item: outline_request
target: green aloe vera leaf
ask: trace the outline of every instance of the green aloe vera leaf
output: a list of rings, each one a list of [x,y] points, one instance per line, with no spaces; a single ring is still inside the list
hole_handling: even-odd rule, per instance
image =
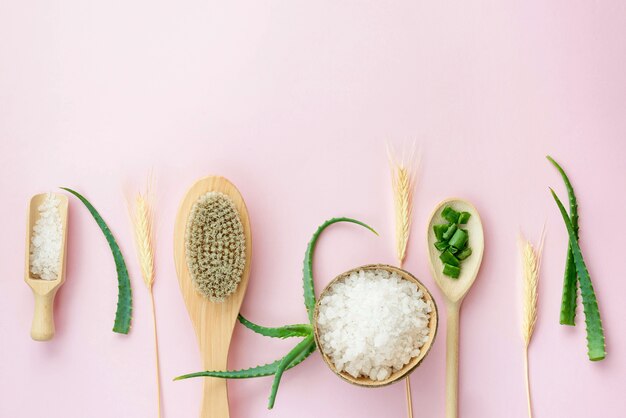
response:
[[[205,371],[183,375],[174,378],[175,381],[199,377],[211,377],[235,379],[252,378],[262,377],[274,375],[282,359],[278,359],[272,363],[241,370],[229,371]],[[313,344],[297,356],[289,365],[286,369],[290,369],[301,363],[313,353],[316,347],[314,341]]]
[[[132,312],[132,292],[127,268],[121,251],[111,231],[101,216],[91,203],[79,193],[69,188],[61,187],[63,189],[77,197],[87,208],[102,231],[110,247],[116,266],[118,281],[118,299],[113,331],[117,333],[128,334],[130,327]]]
[[[268,409],[272,409],[274,405],[279,385],[283,374],[286,369],[301,353],[306,352],[306,349],[311,345],[315,346],[313,335],[310,335],[294,347],[294,349],[287,354],[280,362],[274,375],[274,378],[268,402]]]
[[[567,325],[575,325],[577,290],[577,282],[576,269],[572,252],[571,244],[568,244],[567,254],[562,295],[562,299],[560,315],[560,324]],[[579,234],[578,209],[577,200],[571,183],[565,172],[559,164],[551,156],[545,156],[560,174],[565,184],[569,200],[569,216],[573,229],[577,241],[579,238]]]
[[[265,327],[255,324],[248,320],[240,314],[238,317],[239,322],[249,329],[264,336],[275,338],[281,338],[281,339],[293,337],[306,337],[312,334],[313,330],[311,324],[297,324],[271,328],[272,327]]]
[[[600,314],[596,297],[588,270],[584,261],[582,254],[573,225],[562,203],[554,191],[550,189],[552,195],[558,206],[567,229],[576,270],[580,284],[583,307],[585,318],[587,337],[588,356],[591,361],[598,361],[604,359],[606,355],[605,339]]]
[[[333,218],[326,221],[315,231],[307,247],[305,254],[303,270],[303,277],[304,299],[310,322],[313,322],[314,309],[316,301],[312,271],[313,255],[316,243],[322,231],[329,226],[338,222],[351,222],[362,226],[368,229],[377,235],[379,234],[371,227],[364,223],[354,219],[343,217],[338,218]]]

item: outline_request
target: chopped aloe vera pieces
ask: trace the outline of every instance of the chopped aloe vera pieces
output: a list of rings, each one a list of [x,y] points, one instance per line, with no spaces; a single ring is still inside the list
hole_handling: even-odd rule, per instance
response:
[[[436,237],[438,241],[442,241],[444,233],[446,232],[449,226],[448,224],[442,224],[438,225],[434,225],[433,229]]]
[[[458,223],[459,224],[466,224],[470,218],[471,216],[472,215],[468,212],[461,212],[459,216]]]
[[[445,265],[444,263],[443,274],[445,275],[452,278],[458,278],[460,274],[461,269],[460,268],[446,263]]]
[[[447,220],[451,223],[457,223],[459,218],[460,214],[449,206],[446,206],[443,210],[441,214],[443,218]]]
[[[448,250],[446,250],[441,254],[439,258],[441,259],[444,264],[450,264],[450,265],[458,267],[460,264],[459,260]]]
[[[450,253],[455,254],[459,251],[459,249],[453,246],[449,246],[447,249]]]
[[[443,236],[443,239],[447,241],[450,240],[458,228],[457,227],[455,224],[451,224],[446,231]]]
[[[469,237],[467,231],[462,229],[458,228],[450,239],[449,242],[450,245],[457,248],[462,248],[467,242]]]
[[[445,251],[449,246],[449,244],[447,242],[443,241],[437,241],[439,242],[435,242],[434,246],[440,251]]]
[[[462,250],[454,256],[460,260],[463,260],[467,258],[472,254],[472,250],[470,247],[466,247],[466,248]]]

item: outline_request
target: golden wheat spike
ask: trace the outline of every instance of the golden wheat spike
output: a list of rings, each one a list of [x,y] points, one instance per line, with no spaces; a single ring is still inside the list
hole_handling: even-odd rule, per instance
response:
[[[520,235],[519,239],[522,261],[523,298],[522,305],[522,326],[521,331],[524,344],[524,358],[525,378],[527,397],[528,416],[532,418],[532,410],[529,371],[528,350],[535,326],[537,318],[538,285],[542,251],[545,231],[545,226],[541,236],[539,247],[536,250],[531,243]]]
[[[155,278],[154,257],[153,222],[151,183],[150,180],[145,194],[139,193],[135,197],[133,206],[130,210],[134,233],[135,241],[142,277],[150,295],[153,327],[156,370],[157,402],[157,407],[158,417],[161,418],[161,398],[160,367],[156,315],[153,287]]]
[[[395,154],[392,146],[388,143],[387,150],[388,158],[391,171],[393,195],[394,195],[396,241],[396,256],[401,266],[405,258],[411,228],[413,205],[413,191],[416,178],[416,174],[419,164],[416,158],[415,145],[412,146],[408,154],[403,153],[399,159]]]

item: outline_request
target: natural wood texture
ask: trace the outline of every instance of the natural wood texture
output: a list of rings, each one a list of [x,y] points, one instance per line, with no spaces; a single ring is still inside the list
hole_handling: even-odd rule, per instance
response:
[[[226,370],[228,353],[233,330],[247,286],[250,270],[251,248],[251,233],[248,213],[244,200],[236,187],[225,178],[217,176],[210,176],[197,181],[188,191],[180,206],[176,220],[174,234],[174,257],[180,288],[198,340],[204,370]],[[195,289],[186,263],[185,234],[188,216],[194,203],[203,195],[212,191],[224,193],[232,199],[238,211],[243,227],[246,244],[246,263],[241,280],[236,291],[223,302],[211,302]],[[205,377],[204,382],[203,397],[200,418],[228,418],[229,414],[226,379]]]
[[[461,199],[451,198],[443,201],[434,209],[428,225],[427,238],[427,244],[431,273],[446,299],[447,325],[446,385],[446,418],[454,418],[458,417],[458,375],[459,353],[459,333],[460,309],[463,299],[476,279],[482,260],[484,248],[484,237],[481,219],[475,207],[469,202]],[[469,245],[472,249],[472,255],[462,262],[461,276],[455,280],[442,274],[443,264],[439,258],[440,253],[434,246],[436,239],[433,229],[433,225],[446,222],[440,215],[445,206],[450,206],[457,211],[468,211],[472,216],[464,227],[469,233]]]
[[[381,264],[367,265],[355,268],[341,274],[332,280],[324,289],[321,293],[315,306],[314,319],[314,332],[316,343],[322,355],[323,359],[331,370],[340,377],[350,383],[361,386],[370,387],[376,387],[385,386],[396,382],[408,375],[421,363],[428,353],[436,337],[438,325],[438,311],[436,303],[431,294],[428,290],[420,281],[407,271],[393,266]],[[423,293],[425,301],[430,301],[433,308],[429,322],[429,340],[420,349],[420,354],[416,357],[412,358],[411,361],[400,370],[393,373],[386,379],[382,381],[374,381],[365,377],[360,377],[356,379],[344,371],[338,372],[330,358],[323,352],[319,340],[319,331],[317,325],[317,320],[319,312],[319,302],[328,291],[331,286],[336,282],[343,279],[353,273],[362,270],[385,270],[396,273],[403,278],[416,284]]]
[[[53,194],[60,200],[59,211],[62,223],[63,235],[62,237],[63,243],[61,248],[59,272],[57,279],[49,281],[41,279],[30,273],[30,250],[33,227],[39,216],[38,207],[42,204],[48,193],[34,195],[30,200],[27,223],[25,266],[25,281],[32,289],[34,296],[34,313],[31,331],[31,336],[34,340],[41,341],[46,341],[52,339],[55,333],[55,327],[53,314],[54,300],[57,292],[60,287],[65,281],[65,263],[68,214],[68,200],[67,196],[60,194]]]

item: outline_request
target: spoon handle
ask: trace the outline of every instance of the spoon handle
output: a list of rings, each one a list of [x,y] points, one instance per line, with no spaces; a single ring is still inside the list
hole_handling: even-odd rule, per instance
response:
[[[226,379],[208,377],[204,377],[202,404],[200,418],[229,418],[229,410]]]
[[[43,295],[34,292],[34,313],[31,330],[31,336],[33,340],[40,341],[47,341],[53,338],[55,332],[55,328],[53,316],[53,307],[56,290]]]
[[[454,303],[450,302],[447,305],[447,343],[446,366],[446,418],[458,418],[458,376],[459,354],[459,322],[460,304],[457,302]]]

